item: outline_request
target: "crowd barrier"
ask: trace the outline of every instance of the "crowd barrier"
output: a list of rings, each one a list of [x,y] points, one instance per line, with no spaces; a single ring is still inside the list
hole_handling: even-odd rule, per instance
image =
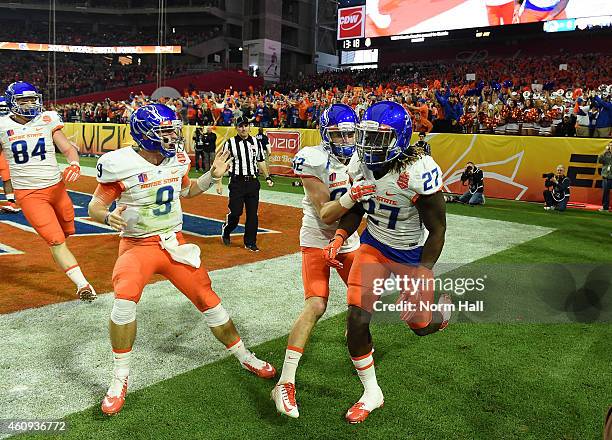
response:
[[[514,200],[543,201],[544,179],[541,174],[555,171],[558,164],[564,165],[572,183],[572,202],[599,204],[601,199],[601,165],[597,163],[597,157],[603,150],[609,139],[527,137],[492,135],[430,134],[427,139],[432,147],[432,155],[443,170],[444,190],[461,194],[467,188],[461,185],[460,176],[467,162],[472,161],[484,171],[485,181],[485,195]],[[79,147],[81,154],[99,154],[132,144],[128,126],[119,124],[99,124],[67,123],[63,131]],[[296,129],[267,129],[266,133],[270,141],[271,153],[269,160],[271,172],[276,175],[292,176],[291,160],[300,148],[316,145],[321,141],[318,130]],[[237,132],[233,127],[215,127],[218,147]],[[186,151],[193,154],[193,140],[194,126],[184,126],[183,131],[186,141]],[[252,135],[256,134],[258,129],[252,128]]]

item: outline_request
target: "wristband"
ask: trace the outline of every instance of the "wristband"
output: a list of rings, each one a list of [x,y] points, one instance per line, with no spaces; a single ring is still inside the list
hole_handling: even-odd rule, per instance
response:
[[[104,219],[104,224],[107,224],[105,225],[110,226],[109,222],[109,218],[111,214],[110,210],[106,215]]]
[[[349,210],[354,206],[356,202],[350,197],[350,191],[348,191],[342,195],[338,200],[341,206],[346,209]]]
[[[74,166],[72,165],[79,167],[80,169],[80,163],[77,161],[73,161],[69,163],[70,166]]]

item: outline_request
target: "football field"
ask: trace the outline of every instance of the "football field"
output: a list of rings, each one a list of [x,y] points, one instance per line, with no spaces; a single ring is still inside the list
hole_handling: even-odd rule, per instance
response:
[[[131,383],[124,409],[117,417],[103,417],[98,405],[106,390],[113,365],[106,328],[112,302],[110,278],[118,243],[117,235],[89,223],[83,210],[96,184],[92,177],[84,177],[70,190],[81,225],[68,243],[101,294],[91,306],[71,299],[72,287],[55,269],[44,245],[19,218],[0,214],[0,269],[4,287],[0,293],[0,331],[3,341],[0,382],[0,419],[64,419],[69,429],[60,438],[89,439],[130,438],[155,439],[311,438],[430,439],[544,439],[587,440],[600,438],[605,413],[612,400],[612,216],[575,210],[561,214],[542,211],[541,205],[489,199],[483,208],[448,205],[447,239],[438,269],[453,279],[482,276],[489,280],[486,291],[453,299],[484,299],[486,311],[458,313],[446,331],[420,338],[399,322],[382,320],[372,325],[377,375],[385,397],[385,408],[375,411],[363,425],[351,426],[344,421],[344,412],[361,396],[361,386],[348,356],[344,336],[345,287],[334,275],[329,309],[313,334],[297,373],[297,396],[301,417],[296,420],[278,416],[268,395],[275,381],[262,381],[241,368],[213,338],[196,309],[168,282],[157,277],[146,288],[138,309],[138,335],[134,349]],[[303,303],[298,233],[301,217],[299,188],[280,178],[275,191],[261,191],[259,254],[243,251],[239,235],[230,249],[222,247],[218,236],[226,211],[227,198],[210,194],[184,203],[187,239],[198,244],[214,285],[248,346],[258,355],[281,369],[289,330]]]

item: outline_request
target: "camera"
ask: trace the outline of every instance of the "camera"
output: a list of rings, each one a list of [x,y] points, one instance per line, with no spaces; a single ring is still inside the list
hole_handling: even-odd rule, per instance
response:
[[[554,177],[554,173],[550,172],[552,173],[546,173],[542,174],[542,178],[544,178],[548,180],[552,179]]]
[[[469,165],[466,168],[466,172],[468,173],[472,173],[473,171],[473,166]]]

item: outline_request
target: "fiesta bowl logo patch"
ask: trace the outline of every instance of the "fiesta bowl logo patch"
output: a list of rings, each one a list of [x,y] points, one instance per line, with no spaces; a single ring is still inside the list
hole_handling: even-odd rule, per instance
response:
[[[364,37],[365,27],[365,6],[354,7],[341,9],[338,10],[338,38],[339,40],[351,38],[360,38]]]
[[[397,182],[398,187],[404,190],[408,188],[410,178],[409,173],[405,172],[404,172],[399,175]]]

